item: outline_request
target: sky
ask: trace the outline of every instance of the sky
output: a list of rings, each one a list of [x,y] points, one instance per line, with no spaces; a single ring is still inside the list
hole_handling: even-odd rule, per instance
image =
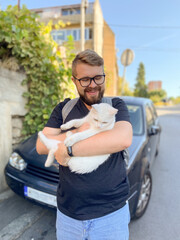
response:
[[[165,0],[161,1],[157,0],[146,1],[142,0],[99,0],[102,10],[104,18],[114,33],[115,34],[119,71],[119,75],[123,76],[124,67],[120,62],[121,55],[125,49],[132,49],[135,55],[134,60],[126,69],[126,80],[129,84],[129,88],[133,90],[137,75],[140,62],[144,63],[145,69],[145,74],[146,84],[150,81],[162,81],[162,87],[167,93],[168,97],[175,97],[180,96],[180,13],[180,0]],[[25,4],[27,8],[31,9],[36,8],[65,5],[74,4],[79,4],[82,0],[36,0],[38,1],[30,0],[20,0],[21,4]],[[5,10],[8,5],[16,5],[18,0],[0,0],[0,5],[2,10]]]

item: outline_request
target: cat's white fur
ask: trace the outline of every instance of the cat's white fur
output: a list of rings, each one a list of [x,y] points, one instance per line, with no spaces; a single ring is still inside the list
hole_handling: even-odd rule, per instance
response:
[[[71,146],[78,142],[94,135],[103,131],[109,130],[113,128],[115,123],[115,114],[117,113],[117,109],[113,108],[113,107],[106,103],[101,103],[99,104],[94,104],[91,109],[88,115],[81,119],[77,119],[69,121],[65,124],[61,125],[61,130],[65,130],[69,129],[73,127],[78,128],[84,123],[89,123],[90,125],[89,129],[74,134],[70,131],[67,132],[67,136],[64,142],[65,146]],[[92,172],[96,169],[103,163],[107,160],[110,154],[93,156],[83,157],[71,157],[67,164],[72,172],[75,172],[81,174]],[[41,132],[38,133],[40,139],[45,145],[49,149],[49,153],[45,165],[47,167],[51,166],[54,160],[54,154],[58,147],[60,141],[49,139]]]

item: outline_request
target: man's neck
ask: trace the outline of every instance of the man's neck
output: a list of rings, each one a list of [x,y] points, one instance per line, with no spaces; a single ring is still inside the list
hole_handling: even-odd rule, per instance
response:
[[[91,106],[87,104],[83,101],[84,104],[88,110],[91,110],[92,106]]]

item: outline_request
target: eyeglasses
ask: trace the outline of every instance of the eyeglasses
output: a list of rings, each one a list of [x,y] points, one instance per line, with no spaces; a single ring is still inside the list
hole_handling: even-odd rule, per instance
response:
[[[84,77],[79,79],[73,76],[75,79],[79,81],[81,86],[83,87],[87,87],[92,83],[90,82],[94,81],[96,85],[100,85],[104,83],[105,79],[105,74],[101,75],[97,75],[91,78],[92,77]]]

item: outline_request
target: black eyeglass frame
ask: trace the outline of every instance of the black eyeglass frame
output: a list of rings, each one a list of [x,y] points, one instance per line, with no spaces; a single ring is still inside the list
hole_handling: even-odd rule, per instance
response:
[[[105,76],[107,75],[103,74],[101,75],[97,75],[91,78],[92,77],[84,77],[79,79],[74,76],[72,77],[75,79],[79,81],[81,86],[84,87],[88,87],[91,83],[93,80],[96,85],[101,85],[105,82]],[[82,86],[81,81],[82,80],[86,78],[89,78],[90,79],[90,83],[86,86]],[[96,82],[95,78],[98,77],[100,77],[98,76],[104,77],[104,79],[102,83],[98,84]]]

